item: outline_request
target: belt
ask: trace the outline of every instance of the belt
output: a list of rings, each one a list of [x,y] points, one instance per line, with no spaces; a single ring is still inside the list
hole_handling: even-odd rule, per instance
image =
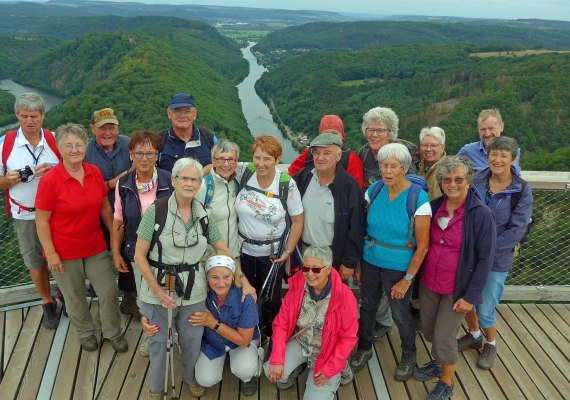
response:
[[[152,260],[149,260],[149,264],[153,267],[158,269],[157,278],[158,283],[162,286],[166,286],[163,281],[167,273],[171,275],[176,274],[175,289],[177,295],[185,300],[190,300],[192,289],[195,279],[195,272],[199,270],[199,263],[191,264],[180,264],[176,265],[162,264]],[[189,272],[186,288],[183,287],[183,282],[179,275],[182,272]]]
[[[261,240],[257,240],[249,238],[244,235],[240,232],[238,231],[239,236],[247,243],[260,246],[263,245],[267,245],[281,241],[281,237],[273,238],[275,239]]]

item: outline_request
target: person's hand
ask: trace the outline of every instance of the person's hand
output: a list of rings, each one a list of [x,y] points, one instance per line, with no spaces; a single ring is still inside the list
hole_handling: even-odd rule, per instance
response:
[[[391,289],[391,298],[396,300],[400,300],[404,298],[411,285],[412,281],[409,281],[404,278],[403,278],[395,284],[393,286]]]
[[[161,305],[165,308],[169,309],[173,309],[177,307],[177,304],[174,298],[169,295],[167,290],[161,287],[154,293],[156,298],[158,299]]]
[[[257,294],[255,288],[251,285],[247,279],[243,279],[242,282],[242,296],[241,301],[242,303],[245,299],[247,295],[251,295],[253,298],[254,302],[257,302]]]
[[[121,254],[113,254],[113,257],[114,265],[116,269],[119,273],[127,273],[130,271],[129,270],[125,261]]]
[[[346,267],[344,264],[341,264],[339,268],[339,272],[342,280],[345,281],[347,281],[350,277],[354,275],[354,269]]]
[[[453,310],[456,312],[461,313],[465,313],[473,310],[473,305],[462,298],[461,298],[455,302],[453,306]]]
[[[151,326],[150,321],[146,316],[142,316],[140,320],[142,331],[148,336],[155,336],[158,331],[160,330],[160,326],[158,324],[152,325]]]
[[[48,163],[44,163],[37,165],[34,172],[35,176],[40,177],[41,177],[47,173],[52,167],[52,165]]]
[[[318,386],[323,386],[327,384],[328,384],[329,380],[322,372],[321,370],[314,375],[314,380],[315,386],[320,387]]]
[[[271,256],[270,259],[272,263],[276,263],[281,266],[284,262],[285,263],[290,256],[290,253],[286,251],[282,253],[281,257],[277,258]]]
[[[275,383],[283,378],[284,370],[284,366],[282,365],[270,365],[270,366],[269,370],[267,374],[267,378],[272,382]]]
[[[52,273],[63,273],[64,271],[64,266],[58,254],[54,252],[50,254],[46,254],[47,261],[47,265],[48,269],[52,271]]]
[[[4,177],[8,182],[10,188],[17,184],[21,182],[20,174],[16,171],[10,170],[12,171],[7,171],[7,172]]]
[[[202,312],[196,312],[192,313],[188,320],[192,326],[201,326],[208,327],[212,329],[215,327],[218,321],[207,309]]]

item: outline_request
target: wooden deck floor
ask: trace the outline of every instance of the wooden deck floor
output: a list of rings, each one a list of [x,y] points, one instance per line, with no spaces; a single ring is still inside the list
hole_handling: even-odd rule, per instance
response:
[[[77,336],[64,317],[57,331],[49,331],[41,328],[41,306],[36,306],[0,311],[0,335],[2,342],[0,354],[0,398],[4,400],[13,399],[133,399],[144,398],[148,389],[149,369],[148,358],[141,357],[137,350],[141,334],[138,323],[123,317],[125,335],[129,343],[129,352],[116,355],[108,343],[104,343],[99,351],[90,353],[81,351]],[[503,305],[499,306],[498,360],[492,371],[483,371],[476,368],[477,351],[471,350],[460,355],[457,372],[454,399],[570,399],[570,306],[566,304],[538,305]],[[364,370],[357,374],[353,384],[339,389],[337,396],[338,400],[353,399],[424,399],[436,382],[421,383],[412,379],[405,383],[398,383],[392,378],[400,352],[400,343],[397,331],[393,327],[388,339],[375,343],[376,356]],[[275,399],[286,400],[301,399],[306,375],[300,377],[294,389],[280,393],[263,377],[257,394],[248,398],[239,393],[239,382],[226,367],[224,377],[221,383],[207,390],[202,399]],[[418,365],[429,361],[429,345],[419,333],[416,338],[418,348]],[[181,383],[180,370],[176,369],[180,400],[193,399]],[[92,302],[91,307],[93,316],[98,314],[98,302]]]

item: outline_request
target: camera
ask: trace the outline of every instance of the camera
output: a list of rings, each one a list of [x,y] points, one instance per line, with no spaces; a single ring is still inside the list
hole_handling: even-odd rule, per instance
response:
[[[21,181],[21,182],[25,183],[29,181],[31,176],[32,178],[34,174],[34,173],[29,165],[26,165],[25,167],[16,171],[17,173],[18,171]]]

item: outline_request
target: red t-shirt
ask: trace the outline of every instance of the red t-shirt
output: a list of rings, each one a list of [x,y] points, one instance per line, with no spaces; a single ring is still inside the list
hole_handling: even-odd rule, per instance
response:
[[[108,192],[101,173],[95,165],[83,163],[84,173],[83,186],[67,172],[61,162],[51,170],[41,179],[36,196],[35,208],[52,212],[49,222],[53,244],[61,260],[70,260],[88,257],[99,253],[107,249],[100,225],[100,215],[104,199]]]

